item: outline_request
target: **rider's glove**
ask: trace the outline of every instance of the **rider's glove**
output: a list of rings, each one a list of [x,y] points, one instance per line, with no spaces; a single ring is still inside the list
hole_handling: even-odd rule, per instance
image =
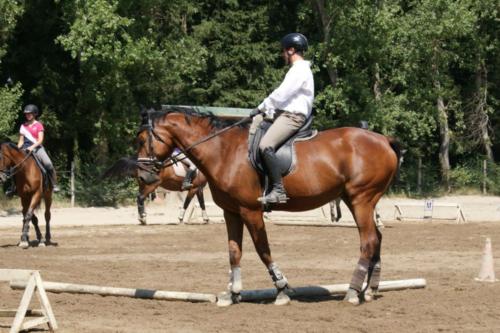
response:
[[[256,116],[261,113],[263,112],[257,108],[254,109],[250,112],[249,117],[252,118]]]

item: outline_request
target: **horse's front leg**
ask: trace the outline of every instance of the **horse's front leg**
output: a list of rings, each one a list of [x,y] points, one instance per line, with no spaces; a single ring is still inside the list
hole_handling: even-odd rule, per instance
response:
[[[290,297],[286,294],[286,290],[289,289],[288,281],[277,265],[272,259],[263,217],[262,211],[258,210],[242,210],[242,217],[252,238],[256,250],[261,260],[266,266],[278,293],[275,303],[277,305],[282,305],[290,303]]]
[[[147,215],[145,211],[145,206],[144,201],[145,203],[145,197],[143,194],[139,193],[136,198],[136,200],[138,211],[138,218],[141,225],[145,225],[147,224],[147,220],[146,219]]]
[[[33,210],[31,209],[30,208],[30,202],[31,202],[30,198],[25,197],[21,197],[21,201],[23,209],[22,211],[23,215],[23,221],[21,233],[21,238],[20,242],[18,246],[25,249],[29,247],[29,223],[31,222],[33,214]]]
[[[240,293],[242,289],[242,284],[240,264],[242,253],[243,226],[243,222],[239,214],[234,213],[224,210],[224,217],[225,219],[228,237],[228,245],[230,264],[231,268],[230,273],[230,277],[228,287],[228,292],[220,294],[218,297],[217,306],[228,306],[234,303],[238,303],[240,300]]]
[[[34,214],[33,213],[32,219],[32,223],[35,229],[36,236],[38,241],[38,246],[42,247],[46,245],[45,244],[42,239],[42,235],[38,224],[38,219],[36,215]]]

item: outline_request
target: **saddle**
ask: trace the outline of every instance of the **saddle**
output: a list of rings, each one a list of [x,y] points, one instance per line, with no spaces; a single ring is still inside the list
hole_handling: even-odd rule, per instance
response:
[[[289,174],[294,169],[296,162],[296,156],[294,143],[297,141],[306,141],[316,136],[319,131],[311,129],[313,117],[311,115],[305,122],[303,126],[283,144],[278,148],[275,154],[279,160],[279,166],[282,176]],[[254,136],[249,143],[249,159],[252,165],[260,175],[265,175],[265,169],[259,150],[259,144],[262,138],[273,123],[268,120],[263,120],[258,127]]]
[[[44,164],[40,161],[35,153],[32,153],[31,157],[32,156],[42,175],[43,183],[43,188],[46,189],[49,187],[50,187],[50,181],[49,176],[47,171],[43,165]]]

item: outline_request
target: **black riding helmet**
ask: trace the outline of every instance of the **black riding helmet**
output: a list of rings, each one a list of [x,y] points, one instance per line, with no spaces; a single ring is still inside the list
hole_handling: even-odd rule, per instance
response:
[[[282,49],[288,49],[292,47],[298,52],[307,51],[308,47],[308,43],[307,38],[303,35],[299,33],[291,33],[284,36],[281,40],[281,45]]]
[[[23,112],[24,114],[33,113],[35,117],[39,115],[39,110],[37,106],[33,104],[29,104],[25,106]]]

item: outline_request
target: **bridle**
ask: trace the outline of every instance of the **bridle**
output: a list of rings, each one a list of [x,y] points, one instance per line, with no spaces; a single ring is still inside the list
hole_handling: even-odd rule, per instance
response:
[[[163,162],[159,161],[154,153],[153,146],[153,138],[165,144],[164,140],[155,132],[153,122],[150,116],[150,111],[147,111],[147,123],[142,125],[139,130],[140,133],[143,130],[147,130],[148,136],[148,147],[149,157],[137,157],[137,167],[142,170],[149,173],[154,174],[158,174],[163,166]]]
[[[199,140],[184,149],[177,147],[180,151],[179,153],[168,157],[162,161],[158,160],[153,150],[153,138],[165,144],[166,144],[154,130],[154,124],[150,116],[149,110],[147,113],[147,124],[143,124],[140,128],[140,130],[148,130],[148,143],[149,157],[137,158],[137,164],[138,168],[151,174],[158,174],[161,169],[171,166],[187,158],[187,152],[191,151],[195,147],[225,132],[234,127],[238,126],[251,120],[251,117],[246,117],[231,125],[226,127]]]
[[[0,173],[3,174],[6,180],[13,177],[21,170],[22,166],[27,159],[32,155],[32,151],[29,151],[21,161],[12,167],[7,171],[3,170],[0,170]],[[2,159],[3,158],[1,150],[0,151],[0,159]]]

